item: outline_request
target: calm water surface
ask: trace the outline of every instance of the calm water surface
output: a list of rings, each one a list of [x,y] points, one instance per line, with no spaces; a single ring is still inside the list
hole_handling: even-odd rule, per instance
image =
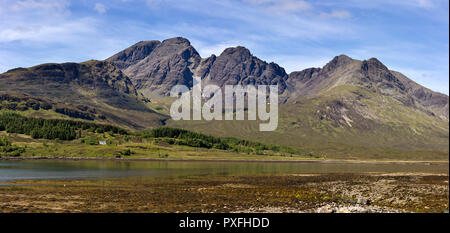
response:
[[[424,173],[449,173],[449,168],[448,163],[435,165],[413,164],[340,164],[318,163],[284,163],[252,162],[214,162],[172,161],[78,161],[52,160],[25,160],[23,161],[0,161],[0,181],[16,180],[23,179],[58,179],[109,178],[139,176],[144,177],[175,177],[197,175],[246,175],[269,174],[290,174],[313,173],[347,173],[380,172],[386,173],[401,172]]]

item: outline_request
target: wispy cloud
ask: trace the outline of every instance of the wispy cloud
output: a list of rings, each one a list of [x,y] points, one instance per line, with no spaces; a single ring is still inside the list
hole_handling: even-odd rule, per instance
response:
[[[327,13],[321,13],[320,16],[326,18],[331,18],[344,19],[349,18],[351,17],[351,13],[349,11],[343,10],[332,10],[331,12]]]
[[[440,10],[449,11],[445,7],[445,5],[448,5],[448,0],[323,0],[321,1],[317,1],[317,5],[326,6],[334,6],[343,8],[375,9],[383,11],[392,11],[394,10],[398,12],[404,11],[406,10],[411,11],[434,10]]]
[[[110,53],[111,47],[115,47],[117,41],[122,39],[111,37],[103,32],[104,25],[101,19],[97,18],[93,15],[84,16],[74,15],[71,9],[71,2],[66,1],[48,0],[33,0],[17,1],[1,0],[0,23],[0,67],[0,72],[19,66],[25,67],[48,62],[64,62],[73,61],[77,62],[94,58],[104,58],[108,56],[104,53]],[[93,9],[85,7],[87,11]]]
[[[16,1],[15,0],[13,4],[7,4],[12,1],[2,1],[2,5],[6,8],[11,11],[17,12],[22,11],[27,11],[31,10],[44,11],[48,13],[54,12],[58,13],[66,10],[69,4],[69,2],[64,0],[59,1],[53,0],[44,0],[40,1],[34,0],[24,0],[22,1]]]
[[[103,14],[106,13],[106,9],[107,10],[105,5],[101,3],[96,3],[94,6],[94,10],[98,12],[99,14]]]
[[[431,0],[413,0],[412,2],[416,4],[419,7],[426,8],[430,8],[435,6],[435,3]]]
[[[312,8],[311,4],[305,1],[301,0],[244,0],[247,2],[253,5],[261,6],[274,13],[296,12],[310,9]]]
[[[4,12],[2,15],[2,22],[0,22],[0,42],[27,41],[32,41],[42,43],[56,43],[72,41],[79,34],[91,33],[96,30],[93,27],[94,23],[94,19],[90,18],[86,18],[70,19],[70,10],[68,9],[69,3],[62,1],[43,1],[39,2],[32,0],[27,1],[20,1],[10,5],[6,5],[11,11]]]
[[[61,18],[57,20],[42,19],[42,21],[36,20],[21,19],[5,26],[0,30],[0,42],[26,41],[44,43],[62,43],[74,42],[78,38],[80,38],[96,31],[93,25],[95,24],[95,20],[91,18],[83,18],[75,20],[65,20]]]

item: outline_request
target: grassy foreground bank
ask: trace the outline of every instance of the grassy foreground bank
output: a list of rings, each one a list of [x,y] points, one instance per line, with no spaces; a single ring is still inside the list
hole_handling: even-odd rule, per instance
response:
[[[256,153],[251,153],[210,148],[204,148],[173,144],[168,143],[167,140],[172,141],[170,138],[150,138],[131,136],[117,136],[112,137],[103,135],[93,134],[89,137],[70,141],[39,139],[34,139],[28,135],[7,133],[4,131],[0,131],[0,139],[9,141],[10,146],[4,146],[0,145],[0,159],[39,159],[43,158],[56,159],[123,159],[170,160],[214,160],[231,161],[235,160],[250,161],[303,161],[310,160],[328,162],[326,161],[359,162],[425,162],[429,163],[438,162],[448,162],[448,159],[432,160],[404,159],[400,158],[396,159],[379,159],[375,160],[371,159],[334,159],[311,153],[298,154],[276,151],[267,150]],[[13,148],[12,152],[5,153],[1,151]],[[99,145],[100,140],[106,141],[106,145]]]
[[[321,159],[314,156],[269,150],[261,150],[257,153],[210,148],[194,147],[185,145],[175,144],[174,139],[168,138],[158,138],[127,135],[117,135],[113,136],[106,134],[107,135],[92,134],[77,140],[66,141],[60,140],[36,139],[26,135],[20,134],[9,134],[4,131],[0,133],[0,137],[7,138],[15,148],[20,148],[20,152],[18,155],[14,153],[4,153],[3,158],[14,158],[18,159],[37,158],[52,158],[69,159],[73,158],[126,159],[150,159],[173,160],[300,160]],[[106,142],[106,145],[99,144],[99,142]]]
[[[337,160],[384,161],[448,161],[448,151],[403,151],[401,155],[392,155],[388,149],[379,152],[380,156],[373,157],[355,156],[351,153],[343,157],[337,156],[333,157],[322,153],[309,150],[276,145],[271,145],[230,137],[216,137],[183,129],[163,127],[145,131],[133,132],[112,126],[90,122],[64,119],[47,119],[27,117],[13,112],[2,112],[0,116],[0,157],[7,158],[36,158],[40,157],[53,158],[110,158],[133,159],[215,160]],[[361,148],[354,148],[358,151]]]
[[[78,121],[62,119],[48,119],[27,117],[13,112],[3,112],[0,116],[0,157],[19,157],[23,158],[44,157],[72,158],[77,157],[88,158],[92,157],[111,158],[125,158],[134,159],[138,158],[159,159],[224,159],[231,160],[235,159],[248,160],[269,159],[300,158],[318,158],[319,156],[288,147],[272,145],[229,137],[227,138],[215,137],[186,130],[166,127],[156,128],[151,130],[136,132],[129,131],[113,126],[83,121]]]

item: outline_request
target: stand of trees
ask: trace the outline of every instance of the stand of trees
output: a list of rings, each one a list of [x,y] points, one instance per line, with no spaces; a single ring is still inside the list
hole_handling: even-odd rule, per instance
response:
[[[2,137],[0,137],[0,157],[5,156],[10,156],[15,157],[19,156],[23,153],[25,152],[25,148],[16,146],[11,143],[8,138]]]
[[[82,138],[81,132],[84,130],[97,133],[103,133],[108,132],[112,134],[128,135],[126,130],[113,126],[80,121],[56,119],[29,118],[12,112],[5,112],[0,114],[0,131],[5,131],[9,133],[15,133],[28,135],[35,138],[70,140]],[[248,153],[262,154],[266,151],[294,154],[301,155],[300,151],[289,147],[268,145],[261,143],[229,137],[225,138],[216,137],[181,129],[166,127],[161,127],[152,130],[135,133],[132,135],[148,138],[155,138],[155,140],[163,141],[170,144],[191,146],[190,147],[210,148]],[[1,147],[6,151],[11,152],[12,145],[6,141],[0,141]],[[82,139],[84,143],[91,144],[87,139]],[[15,150],[19,153],[21,151]]]
[[[193,147],[212,148],[224,150],[229,150],[238,152],[255,153],[260,153],[263,151],[268,150],[276,152],[284,152],[292,154],[301,154],[298,150],[289,147],[268,145],[262,143],[239,139],[230,137],[224,138],[215,137],[182,129],[166,127],[161,127],[149,131],[145,131],[141,133],[143,137],[160,138],[165,138],[166,143],[172,144],[185,145]]]
[[[0,131],[6,131],[9,133],[16,133],[29,135],[35,138],[71,140],[81,137],[80,130],[88,130],[99,133],[110,132],[116,134],[127,134],[126,130],[113,126],[78,121],[55,119],[29,118],[13,113],[6,112],[0,115]]]

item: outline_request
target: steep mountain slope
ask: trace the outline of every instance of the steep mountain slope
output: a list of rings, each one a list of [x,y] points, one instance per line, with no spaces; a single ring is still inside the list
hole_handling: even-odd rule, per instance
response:
[[[167,124],[174,127],[179,127],[216,135],[240,137],[263,142],[295,147],[301,150],[328,158],[403,159],[424,160],[435,159],[444,160],[448,159],[449,127],[447,121],[438,118],[419,109],[409,107],[389,96],[380,95],[361,87],[350,85],[341,85],[313,97],[303,97],[291,102],[279,105],[279,124],[277,130],[272,132],[259,132],[259,121],[177,121],[169,120]]]
[[[405,76],[398,72],[389,70],[385,65],[375,58],[362,61],[352,59],[345,55],[341,55],[336,57],[322,68],[313,68],[291,73],[288,80],[290,96],[291,101],[301,97],[317,95],[334,87],[345,85],[351,85],[360,87],[383,96],[389,96],[407,106],[421,110],[429,114],[435,115],[444,120],[448,120],[448,96],[440,93],[434,92],[414,82]]]
[[[113,56],[107,59],[122,68],[122,71],[129,76],[137,89],[147,96],[168,95],[172,86],[179,84],[185,85],[191,87],[193,76],[201,77],[206,84],[215,84],[220,86],[241,84],[243,85],[254,84],[278,84],[280,89],[280,93],[283,93],[286,88],[286,82],[288,76],[284,69],[275,63],[268,63],[259,59],[251,54],[249,50],[240,46],[233,48],[228,48],[218,57],[214,55],[206,59],[202,59],[196,50],[193,48],[188,40],[184,38],[177,37],[165,40],[160,43],[154,41],[140,42]]]
[[[424,107],[430,111],[435,115],[442,119],[449,120],[449,97],[446,95],[432,91],[416,83],[400,73],[395,71],[391,71],[394,76],[401,81],[405,87],[406,91],[413,96],[415,100],[416,100]]]
[[[232,48],[227,48],[217,57],[213,55],[210,57],[202,61],[195,73],[199,77],[201,77],[205,84],[211,83],[223,88],[226,85],[275,85],[279,84],[279,93],[282,94],[286,88],[286,81],[288,76],[284,69],[274,63],[268,63],[259,59],[251,54],[249,50],[243,47],[239,46]]]
[[[126,64],[123,72],[129,76],[137,89],[143,93],[150,96],[151,94],[162,95],[168,95],[172,87],[178,84],[188,86],[192,86],[193,75],[192,71],[199,63],[201,58],[197,51],[192,47],[187,39],[178,37],[158,42],[141,42],[113,56],[107,60],[119,65]],[[147,46],[145,52],[140,52],[142,45],[148,45],[152,45],[151,49]],[[131,56],[125,56],[122,54],[131,54]]]
[[[84,119],[92,120],[96,119],[126,126],[132,128],[146,127],[146,125],[157,125],[157,119],[163,118],[148,108],[140,99],[141,98],[127,76],[125,75],[112,63],[104,61],[92,61],[94,60],[82,63],[45,64],[27,68],[19,68],[0,74],[0,91],[6,96],[25,95],[29,97],[37,97],[47,99],[46,103],[52,106],[55,111],[72,117],[81,114],[90,115]],[[146,120],[140,123],[133,116],[129,115],[132,112],[142,112],[154,121]],[[7,101],[14,101],[12,97]]]
[[[390,95],[401,98],[406,94],[405,85],[398,79],[379,61],[375,58],[362,61],[351,59],[349,56],[341,55],[336,57],[322,68],[310,69],[298,72],[291,73],[289,77],[290,84],[292,84],[292,98],[313,95],[337,86],[344,85],[354,85],[366,88],[375,92],[379,91],[381,94]]]
[[[118,53],[107,59],[107,61],[109,61],[114,63],[121,69],[126,69],[130,66],[135,64],[142,60],[146,57],[154,50],[156,46],[160,44],[161,42],[153,40],[154,41],[143,41],[139,42],[132,46]]]

